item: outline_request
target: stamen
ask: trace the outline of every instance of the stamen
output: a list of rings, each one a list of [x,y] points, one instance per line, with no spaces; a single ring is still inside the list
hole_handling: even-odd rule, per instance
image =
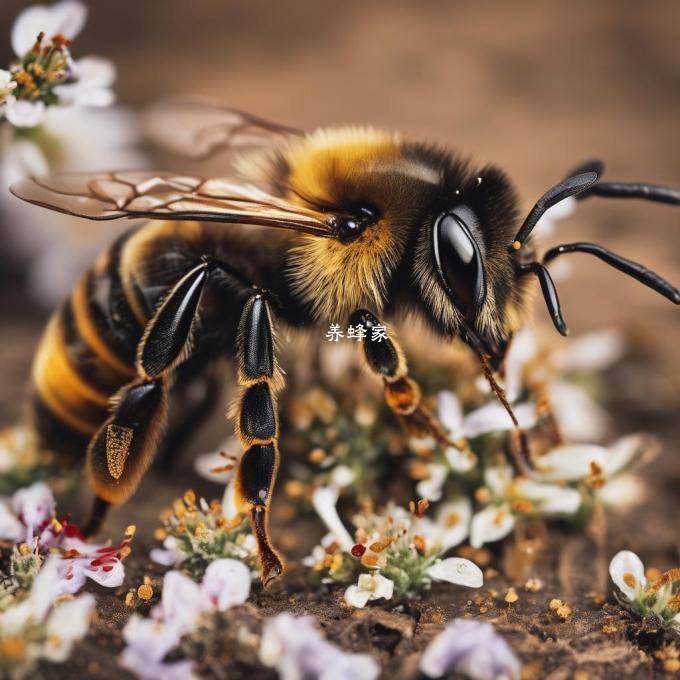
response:
[[[637,581],[634,576],[631,572],[625,572],[623,575],[623,580],[626,585],[631,588],[637,588]]]
[[[41,31],[38,35],[34,44],[32,48],[32,52],[36,54],[40,52],[42,40],[44,39],[44,32]]]
[[[648,592],[653,593],[657,592],[660,588],[669,583],[673,582],[680,581],[680,567],[678,567],[665,572],[652,584],[648,590]]]

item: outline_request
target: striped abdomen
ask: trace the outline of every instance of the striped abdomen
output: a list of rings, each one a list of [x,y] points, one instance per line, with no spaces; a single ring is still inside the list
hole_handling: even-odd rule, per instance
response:
[[[84,455],[88,441],[107,417],[109,401],[116,391],[135,376],[134,362],[136,346],[141,336],[145,319],[131,291],[121,282],[120,261],[126,244],[135,231],[118,239],[80,280],[69,297],[52,316],[40,342],[33,365],[33,414],[34,426],[45,448],[60,453]]]

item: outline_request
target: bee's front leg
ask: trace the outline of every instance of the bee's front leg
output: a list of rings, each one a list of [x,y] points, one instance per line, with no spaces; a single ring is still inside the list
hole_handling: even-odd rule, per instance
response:
[[[407,363],[403,352],[394,338],[374,336],[373,329],[381,324],[375,316],[366,310],[359,310],[352,315],[351,320],[352,325],[362,325],[367,331],[363,344],[365,355],[369,368],[383,378],[385,399],[388,406],[403,422],[410,436],[421,438],[432,438],[439,444],[445,447],[461,448],[459,443],[451,439],[437,418],[423,402],[420,387],[408,374]]]
[[[262,582],[266,586],[283,573],[283,562],[270,543],[268,532],[268,512],[279,463],[278,438],[278,424],[276,412],[276,392],[282,387],[282,373],[275,360],[273,336],[269,306],[264,296],[258,292],[247,301],[241,316],[238,335],[238,381],[241,386],[241,392],[234,405],[233,411],[236,433],[245,449],[238,468],[235,487],[235,502],[238,511],[243,514],[249,513],[258,548],[262,572]]]

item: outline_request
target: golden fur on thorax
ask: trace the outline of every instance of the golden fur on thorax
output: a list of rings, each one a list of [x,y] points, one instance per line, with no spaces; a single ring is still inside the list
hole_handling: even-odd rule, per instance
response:
[[[302,237],[292,250],[289,259],[289,275],[295,291],[309,304],[316,320],[342,323],[355,309],[367,307],[380,313],[384,307],[389,279],[402,257],[419,194],[425,185],[432,185],[437,179],[430,169],[402,157],[402,141],[400,136],[365,128],[343,128],[317,131],[283,152],[278,162],[288,169],[284,182],[284,190],[291,201],[304,204],[329,206],[337,213],[349,213],[359,205],[366,205],[378,211],[378,220],[353,241],[346,243],[333,239]]]

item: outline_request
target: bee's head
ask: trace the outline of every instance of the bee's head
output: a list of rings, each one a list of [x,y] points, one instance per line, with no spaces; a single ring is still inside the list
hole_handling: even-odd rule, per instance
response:
[[[427,315],[437,330],[445,335],[459,336],[476,349],[497,358],[519,325],[526,284],[519,276],[508,245],[516,229],[516,200],[514,191],[504,173],[491,166],[476,172],[469,171],[467,164],[450,160],[443,165],[441,191],[420,229],[414,261],[413,274]]]

